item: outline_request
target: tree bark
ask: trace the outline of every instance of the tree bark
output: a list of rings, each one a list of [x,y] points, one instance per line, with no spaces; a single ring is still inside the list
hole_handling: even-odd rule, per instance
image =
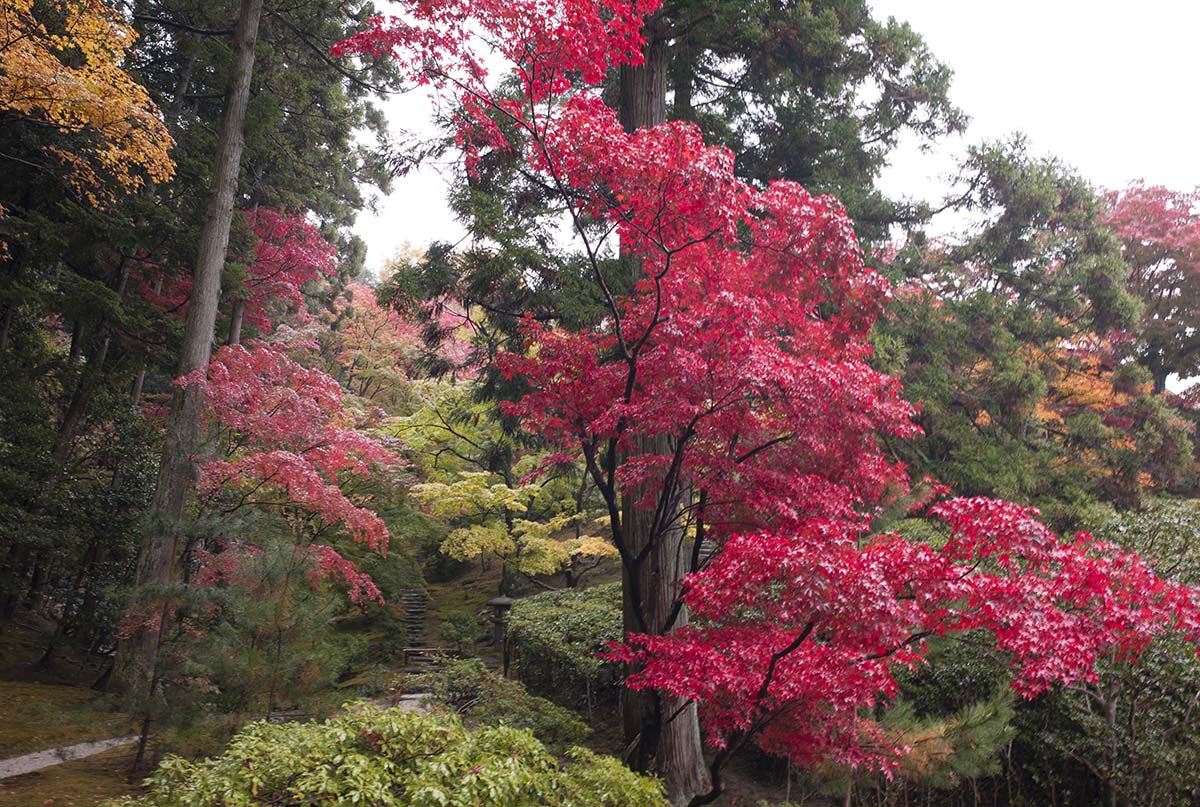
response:
[[[6,352],[8,347],[12,325],[15,315],[15,304],[4,306],[0,315],[0,353]]]
[[[706,788],[696,705],[659,693],[622,690],[621,709],[628,761],[636,770],[656,773],[663,778],[671,804],[684,805]],[[625,633],[663,634],[687,624],[686,609],[668,626],[685,570],[681,565],[689,553],[682,552],[683,531],[677,518],[668,517],[656,530],[653,511],[635,508],[632,503],[640,497],[638,491],[629,491],[622,498],[621,520],[626,544],[632,556],[647,551],[641,562],[623,567],[623,608]],[[668,35],[661,13],[648,19],[643,30],[646,40],[643,64],[619,69],[619,119],[627,132],[665,122],[666,115]],[[666,437],[639,439],[634,452],[665,454],[670,450]],[[676,499],[666,511],[677,516],[679,510],[678,491],[663,491]],[[640,264],[634,260],[635,283],[641,272]]]
[[[264,0],[242,0],[233,40],[234,53],[216,151],[213,188],[202,227],[177,376],[182,377],[208,364],[210,355],[244,142],[244,124],[253,70],[255,47]],[[142,594],[158,595],[177,578],[177,556],[184,528],[185,504],[195,482],[193,455],[197,448],[202,401],[195,387],[179,387],[173,394],[167,423],[162,458],[137,569],[136,585]],[[169,605],[159,603],[159,619],[150,619],[136,634],[121,643],[113,682],[120,692],[134,698],[146,697],[154,685],[164,620],[169,616]]]
[[[136,373],[130,391],[130,402],[135,409],[140,403],[144,388],[146,373],[145,361],[143,360]]]
[[[227,342],[228,345],[236,345],[240,344],[241,332],[244,316],[245,306],[245,302],[239,299],[234,302],[230,318],[230,327]]]
[[[132,385],[130,396],[131,403],[135,408],[139,405],[142,397],[147,369],[147,360],[143,358],[136,373],[134,381]],[[155,279],[153,290],[156,295],[161,293],[164,279],[160,276]]]
[[[88,354],[86,366],[81,371],[59,424],[53,452],[53,471],[50,480],[46,485],[47,493],[55,491],[70,459],[80,427],[83,422],[94,391],[101,380],[112,339],[112,323],[103,315],[93,326],[95,343]],[[129,259],[122,255],[115,270],[111,286],[119,299],[123,299],[129,276]]]
[[[643,64],[635,66],[623,65],[619,72],[619,119],[627,133],[643,127],[658,125],[666,120],[666,111],[668,41],[662,17],[660,13],[647,19],[643,30],[646,38]]]

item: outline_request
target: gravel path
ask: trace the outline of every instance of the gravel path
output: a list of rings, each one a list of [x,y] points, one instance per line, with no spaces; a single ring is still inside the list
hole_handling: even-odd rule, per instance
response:
[[[123,738],[115,738],[101,741],[81,743],[74,745],[40,751],[0,761],[0,780],[25,774],[70,761],[85,758],[119,746],[130,744],[137,741],[137,735]]]

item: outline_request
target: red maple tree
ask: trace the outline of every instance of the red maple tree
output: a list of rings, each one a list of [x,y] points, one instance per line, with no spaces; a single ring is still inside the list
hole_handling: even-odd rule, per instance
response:
[[[389,532],[379,516],[343,492],[346,477],[366,477],[379,468],[396,468],[399,459],[387,446],[355,430],[347,420],[339,384],[325,372],[298,364],[277,345],[252,343],[222,347],[204,370],[176,382],[196,384],[208,405],[210,416],[220,435],[221,454],[201,463],[199,488],[202,504],[215,503],[220,496],[236,490],[238,503],[299,510],[318,518],[324,526],[337,528],[372,550],[386,554]],[[316,587],[332,581],[345,586],[352,602],[383,601],[376,585],[355,564],[327,545],[312,543],[296,547],[311,564],[310,584]],[[197,582],[238,582],[228,568],[235,566],[237,553],[254,545],[234,539],[220,553],[210,553]]]
[[[396,465],[396,456],[378,442],[351,428],[346,422],[340,385],[328,375],[295,362],[280,347],[254,342],[247,347],[232,345],[219,349],[206,369],[176,382],[199,386],[215,423],[227,434],[225,458],[213,458],[201,465],[200,494],[205,495],[229,486],[276,489],[285,493],[287,504],[298,504],[330,524],[339,525],[356,540],[375,550],[386,551],[387,528],[374,512],[354,504],[337,485],[340,474],[368,476],[375,467]]]
[[[276,316],[271,309],[281,305],[303,321],[308,318],[302,290],[306,283],[335,274],[337,269],[336,249],[302,213],[286,213],[267,208],[257,208],[244,214],[256,240],[253,257],[249,264],[249,274],[241,293],[245,308],[245,320],[263,334],[269,333]]]
[[[1154,376],[1156,393],[1164,390],[1168,376],[1173,373],[1188,379],[1200,373],[1200,336],[1194,327],[1200,312],[1200,188],[1188,193],[1137,182],[1120,192],[1110,192],[1104,197],[1108,206],[1106,221],[1121,240],[1125,259],[1130,271],[1128,281],[1130,289],[1140,297],[1145,307],[1139,332],[1138,357]]]
[[[269,335],[281,311],[289,312],[294,319],[303,322],[309,320],[302,289],[308,283],[337,273],[336,247],[327,240],[303,212],[289,213],[267,208],[257,208],[241,212],[253,238],[247,254],[240,257],[246,264],[246,278],[232,296],[235,310],[230,315],[245,319],[262,336]],[[179,318],[186,314],[192,290],[192,279],[189,273],[174,271],[156,262],[151,254],[138,256],[132,274],[140,294],[147,303]]]
[[[519,149],[544,186],[559,191],[608,314],[593,330],[571,331],[532,321],[525,328],[528,350],[501,358],[503,372],[523,379],[531,391],[508,409],[565,455],[582,457],[607,506],[628,589],[640,593],[644,580],[661,581],[649,596],[632,597],[635,629],[611,656],[632,665],[627,685],[655,693],[655,705],[641,731],[664,756],[671,722],[693,703],[699,703],[709,743],[719,749],[711,766],[712,788],[692,803],[710,802],[721,790],[721,768],[747,739],[803,764],[827,758],[888,771],[902,752],[870,719],[871,710],[895,692],[895,670],[922,662],[926,637],[948,631],[988,628],[1015,661],[1017,690],[1031,696],[1056,683],[1089,678],[1094,660],[1110,649],[1135,654],[1148,636],[1173,629],[1200,630],[1196,592],[1161,581],[1138,559],[1083,535],[1063,542],[1037,522],[1034,511],[989,499],[950,500],[933,508],[953,533],[940,549],[895,535],[873,535],[872,522],[885,506],[909,494],[905,468],[889,460],[877,437],[916,431],[897,381],[870,368],[868,334],[888,295],[887,282],[865,266],[849,220],[838,202],[782,181],[758,189],[736,179],[730,151],[705,145],[696,126],[676,121],[628,134],[586,82],[598,82],[608,67],[640,59],[638,24],[657,2],[514,0],[503,2],[410,3],[407,18],[374,21],[372,29],[338,46],[337,53],[390,53],[415,77],[449,93],[461,109],[459,138],[470,170],[483,149]],[[476,43],[493,41],[520,81],[521,94],[492,94]],[[612,250],[613,235],[642,269],[633,293],[618,296]],[[680,534],[688,535],[687,576],[679,587],[656,549]],[[631,518],[651,520],[649,544],[632,545],[625,532]],[[688,626],[688,609],[703,619]]]

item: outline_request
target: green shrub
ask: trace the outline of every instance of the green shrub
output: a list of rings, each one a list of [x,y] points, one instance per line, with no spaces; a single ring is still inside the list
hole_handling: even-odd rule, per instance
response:
[[[529,730],[555,754],[565,753],[569,747],[585,741],[593,731],[577,714],[546,699],[530,694],[521,683],[488,671],[480,659],[447,660],[441,669],[417,675],[404,676],[401,683],[406,690],[432,693],[433,699],[449,706],[470,720],[486,725]]]
[[[469,731],[457,717],[386,710],[362,704],[325,723],[252,724],[234,738],[222,755],[195,763],[174,756],[163,761],[150,779],[146,795],[113,802],[113,807],[169,807],[356,805],[435,805],[457,807],[666,807],[660,783],[628,771],[615,759],[573,748],[562,765],[528,732],[500,726]]]
[[[1200,664],[1194,646],[1181,635],[1154,640],[1134,663],[1113,656],[1099,660],[1096,683],[1083,682],[1027,705],[1023,722],[1029,769],[1060,792],[1071,785],[1069,765],[1083,763],[1080,775],[1096,771],[1093,789],[1100,794],[1111,788],[1125,807],[1200,804],[1200,783],[1195,772],[1200,766],[1200,745],[1196,737],[1196,709]],[[1086,524],[1098,539],[1114,542],[1148,559],[1160,574],[1193,586],[1200,584],[1200,502],[1164,500],[1154,501],[1143,512],[1098,513]]]
[[[441,626],[441,632],[444,638],[453,644],[456,650],[461,653],[474,646],[480,638],[481,630],[479,621],[474,614],[468,611],[453,611],[446,615]]]
[[[513,605],[508,618],[508,635],[514,649],[521,680],[534,691],[567,703],[591,702],[599,690],[613,690],[611,667],[596,655],[612,642],[622,639],[621,583],[610,583],[582,590],[576,589],[548,592],[519,600]]]

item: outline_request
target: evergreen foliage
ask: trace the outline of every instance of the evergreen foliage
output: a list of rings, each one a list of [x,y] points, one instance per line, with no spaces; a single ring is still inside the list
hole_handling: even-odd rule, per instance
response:
[[[622,640],[620,583],[607,583],[583,589],[547,592],[524,598],[515,603],[509,613],[507,631],[515,650],[520,678],[532,689],[560,701],[574,704],[587,699],[604,688],[608,666],[597,654],[610,644]]]
[[[447,660],[440,668],[429,672],[404,676],[399,684],[411,692],[429,692],[435,701],[448,706],[472,722],[490,726],[505,726],[530,731],[555,755],[563,755],[570,747],[583,743],[592,733],[592,729],[578,714],[543,698],[530,694],[520,682],[487,670],[482,661],[474,658]]]
[[[528,732],[505,727],[485,727],[471,732],[454,716],[422,715],[362,705],[324,723],[252,724],[231,740],[227,750],[217,757],[193,763],[178,757],[167,758],[150,779],[146,796],[116,802],[112,807],[210,807],[216,803],[297,807],[315,804],[436,804],[459,807],[487,804],[496,807],[662,807],[665,803],[658,783],[628,771],[618,761],[576,747],[568,752],[566,761],[561,764]]]
[[[1143,487],[1189,485],[1195,470],[1189,424],[1151,389],[1148,378],[1125,360],[1122,330],[1134,327],[1141,306],[1127,290],[1120,246],[1105,224],[1103,206],[1094,189],[1056,160],[1033,158],[1022,141],[976,148],[963,168],[969,208],[982,222],[960,241],[931,242],[917,233],[886,262],[898,290],[887,315],[875,328],[876,364],[902,378],[908,395],[922,404],[918,420],[923,436],[892,448],[920,472],[930,473],[962,494],[991,495],[1041,504],[1054,522],[1072,526],[1090,504],[1103,499],[1127,507],[1138,507]]]

